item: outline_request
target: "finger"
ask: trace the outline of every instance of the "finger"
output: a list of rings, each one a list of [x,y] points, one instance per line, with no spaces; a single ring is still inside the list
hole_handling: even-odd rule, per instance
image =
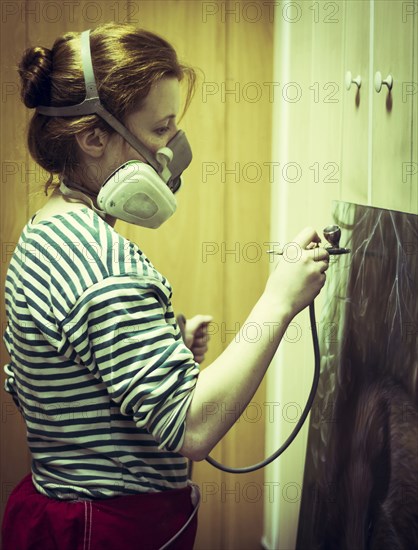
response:
[[[312,243],[319,243],[321,240],[316,231],[311,227],[306,227],[292,240],[302,248],[305,249]]]
[[[196,330],[195,335],[196,338],[207,338],[208,333],[209,333],[208,329],[208,325],[203,325],[205,326],[201,326]]]
[[[213,317],[209,315],[201,315],[199,314],[187,320],[188,330],[192,331],[194,334],[201,327],[206,327],[213,319]]]
[[[327,271],[329,267],[329,263],[327,262],[321,262],[320,265],[320,273],[326,274],[325,273],[325,271]]]
[[[201,327],[195,332],[194,337],[195,339],[199,339],[204,342],[207,342],[210,338],[210,334],[208,329],[208,325],[204,325],[206,326]]]
[[[205,356],[205,352],[201,352],[203,353],[194,353],[193,356],[195,361],[199,363],[200,363],[204,360]]]
[[[316,248],[308,251],[309,254],[312,255],[314,260],[317,261],[329,261],[329,254],[328,252],[325,248],[319,247]]]
[[[208,347],[207,344],[198,344],[200,345],[193,344],[192,347],[192,351],[198,353],[203,351],[207,351]]]
[[[194,337],[193,344],[195,346],[202,346],[206,345],[210,338],[210,336],[203,334],[204,335],[199,335]]]
[[[213,319],[213,316],[209,315],[199,314],[193,318],[197,320],[200,325],[201,323],[201,325],[210,323]]]

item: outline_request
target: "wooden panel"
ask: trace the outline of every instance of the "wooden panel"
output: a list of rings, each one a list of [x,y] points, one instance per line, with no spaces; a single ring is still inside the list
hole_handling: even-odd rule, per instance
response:
[[[9,3],[2,3],[1,38],[1,143],[0,152],[1,158],[1,199],[0,203],[1,245],[1,334],[2,337],[6,324],[4,297],[4,282],[9,261],[18,240],[21,230],[27,219],[28,207],[27,177],[28,159],[25,144],[25,132],[27,121],[27,113],[20,100],[19,81],[16,66],[26,46],[25,26],[21,22],[23,3]],[[1,337],[0,353],[0,415],[0,523],[3,516],[4,508],[8,497],[13,488],[30,469],[30,462],[25,440],[26,428],[10,396],[3,390],[4,384],[3,366],[9,359]]]
[[[260,83],[270,80],[271,32],[268,28],[272,20],[270,9],[261,1],[262,20],[253,26],[251,11],[245,3],[238,9],[239,24],[227,14],[226,2],[192,3],[185,0],[126,2],[78,2],[74,4],[28,0],[21,3],[16,12],[13,6],[4,27],[2,53],[15,64],[26,45],[40,44],[50,47],[56,37],[69,30],[80,31],[108,21],[132,22],[161,34],[174,44],[181,58],[198,68],[199,80],[195,98],[181,126],[186,130],[194,152],[194,162],[185,175],[185,185],[179,196],[178,212],[160,231],[154,232],[118,223],[117,229],[141,246],[158,268],[168,277],[174,289],[174,308],[191,316],[202,311],[214,315],[213,334],[206,365],[223,350],[231,336],[224,333],[234,319],[243,319],[258,296],[266,278],[268,268],[260,263],[244,265],[229,275],[230,263],[224,261],[227,225],[232,222],[231,239],[238,240],[252,212],[253,227],[243,234],[244,238],[258,243],[268,239],[268,186],[263,185],[256,202],[250,185],[234,204],[236,185],[228,192],[228,184],[223,175],[230,161],[243,162],[247,157],[261,165],[270,155],[270,101],[265,101],[260,105],[249,105],[252,129],[241,115],[242,105],[229,115],[230,102],[224,100],[224,85],[227,81],[227,67],[236,64],[240,69],[230,76],[240,84],[255,79],[248,64],[245,32],[256,31],[261,37],[252,37],[254,53],[258,43],[264,44],[251,59],[260,66],[255,78]],[[6,171],[18,166],[18,171],[2,179],[2,199],[6,184],[13,185],[12,192],[7,189],[7,202],[2,200],[2,244],[15,241],[28,218],[46,202],[43,186],[46,175],[29,160],[23,143],[27,113],[14,92],[13,100],[8,98],[2,125],[2,138],[7,137],[10,150],[2,146],[2,158],[14,162],[13,166],[2,163]],[[250,546],[258,545],[261,534],[262,499],[254,506],[233,505],[234,515],[226,526],[224,488],[231,486],[231,479],[205,463],[194,465],[194,479],[201,485],[203,498],[196,549],[238,547],[245,538]],[[3,487],[12,487],[29,467],[23,426],[15,412],[2,427],[2,442],[7,439],[7,448],[2,449]],[[215,458],[237,458],[231,447],[237,444],[237,434],[217,447],[214,453]],[[226,52],[226,33],[230,26],[235,27],[230,43],[234,53]],[[257,424],[260,448],[257,458],[262,455],[263,425]],[[254,446],[241,428],[238,436],[245,439],[246,451]],[[2,410],[8,412],[7,397],[1,392]],[[227,152],[226,139],[237,140]],[[16,76],[7,74],[7,82],[15,82]],[[235,294],[231,302],[226,301],[228,292]],[[247,423],[246,429],[253,431],[255,425]],[[2,261],[2,277],[7,263]],[[250,208],[256,204],[257,216]],[[2,364],[7,360],[3,348]],[[247,289],[242,301],[242,288]]]
[[[221,94],[216,101],[226,104],[226,125],[225,129],[226,147],[225,157],[221,159],[220,179],[225,189],[225,240],[222,244],[228,253],[221,259],[223,263],[226,307],[224,321],[227,329],[232,332],[242,325],[264,289],[269,270],[269,260],[265,243],[269,241],[269,218],[271,174],[271,141],[273,90],[270,84],[272,80],[273,25],[268,3],[261,0],[251,3],[230,1],[226,5],[231,15],[227,17],[226,72],[224,81],[220,82]],[[259,548],[262,532],[263,498],[265,491],[263,470],[247,474],[225,474],[224,479],[225,494],[221,502],[224,536],[222,549],[248,549]],[[246,411],[225,439],[222,459],[228,465],[247,466],[258,462],[264,458],[264,428],[267,415],[264,386],[261,385]],[[247,341],[258,342],[260,331],[267,328],[256,326],[244,333]],[[231,333],[224,338],[227,344],[233,337]],[[226,92],[222,96],[222,86]]]
[[[353,79],[360,75],[361,79],[361,86],[359,90],[353,82],[350,90],[346,90],[343,79],[340,84],[343,103],[342,145],[341,162],[341,200],[367,205],[368,196],[369,120],[369,87],[370,83],[369,72],[370,2],[344,2],[345,36],[345,46],[343,70],[344,79],[347,71],[351,71]]]
[[[394,0],[381,0],[374,3],[375,8],[374,13],[375,24],[374,39],[374,61],[373,74],[380,71],[384,79],[389,73],[395,80],[390,94],[384,85],[380,93],[374,92],[373,118],[372,189],[372,204],[375,206],[403,211],[410,211],[412,196],[412,175],[406,175],[403,179],[403,169],[411,160],[411,126],[413,101],[411,96],[405,96],[407,83],[413,82],[413,29],[414,17],[405,14],[405,3]]]

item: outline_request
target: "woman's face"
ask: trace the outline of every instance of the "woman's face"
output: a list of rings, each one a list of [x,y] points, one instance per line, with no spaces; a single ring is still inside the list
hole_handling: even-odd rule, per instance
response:
[[[152,87],[141,109],[135,111],[126,117],[125,124],[130,131],[145,145],[148,150],[155,154],[161,148],[167,145],[177,132],[176,117],[179,111],[180,103],[180,87],[178,79],[166,77],[160,80]],[[130,160],[146,160],[134,149],[118,134],[112,134],[107,147],[113,169]]]
[[[166,77],[154,84],[140,109],[135,110],[125,118],[125,125],[142,143],[154,155],[160,148],[165,147],[178,131],[176,121],[180,105],[180,83],[175,77]],[[95,157],[89,156],[84,160],[85,166],[79,182],[93,192],[97,194],[104,182],[115,170],[128,161],[133,160],[146,161],[119,133],[115,132],[108,135],[103,149],[99,149],[99,155]],[[100,146],[101,140],[94,142]]]

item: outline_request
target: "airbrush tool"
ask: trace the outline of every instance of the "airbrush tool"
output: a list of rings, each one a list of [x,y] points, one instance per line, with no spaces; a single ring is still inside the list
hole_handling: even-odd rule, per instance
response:
[[[330,244],[331,246],[325,248],[330,255],[338,255],[350,253],[350,249],[340,247],[339,244],[341,236],[341,228],[337,225],[329,225],[323,229],[323,234],[325,238]],[[284,255],[284,249],[280,251],[274,250],[268,250],[267,253],[277,255]]]

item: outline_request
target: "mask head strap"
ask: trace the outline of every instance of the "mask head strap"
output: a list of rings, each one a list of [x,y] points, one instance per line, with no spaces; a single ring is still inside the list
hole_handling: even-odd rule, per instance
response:
[[[75,105],[62,107],[38,106],[36,112],[43,115],[60,117],[81,116],[91,114],[97,114],[103,119],[131,145],[137,152],[141,154],[152,167],[159,173],[164,169],[156,160],[144,145],[118,120],[104,108],[100,101],[96,84],[92,62],[90,48],[90,29],[81,33],[81,49],[82,67],[84,76],[86,91],[86,96],[83,102]]]
[[[72,183],[71,187],[68,187],[64,179],[61,177],[59,191],[69,199],[76,199],[80,200],[86,204],[101,217],[105,220],[106,212],[101,210],[95,206],[92,199],[86,194],[85,189],[80,187],[73,183]]]

